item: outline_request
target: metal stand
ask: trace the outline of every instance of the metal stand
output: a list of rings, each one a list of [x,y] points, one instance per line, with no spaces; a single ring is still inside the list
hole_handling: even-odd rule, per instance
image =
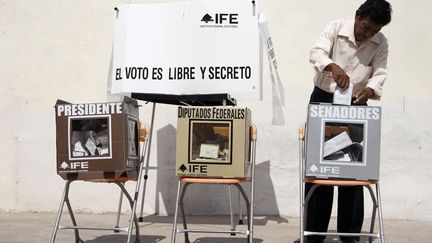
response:
[[[144,175],[143,176],[144,182],[142,195],[140,213],[138,218],[139,222],[143,222],[143,212],[145,199],[145,195],[147,186],[148,172],[150,168],[149,166],[149,162],[151,149],[152,137],[154,125],[154,120],[156,107],[156,103],[154,101],[152,109],[151,121],[148,138],[148,151],[146,155],[146,159],[145,166],[143,163],[142,165],[145,169]]]
[[[149,164],[151,148],[153,130],[154,126],[154,121],[157,103],[163,104],[180,105],[184,105],[188,106],[192,105],[201,106],[218,106],[222,105],[224,106],[229,105],[233,106],[237,103],[236,99],[232,97],[228,94],[206,94],[184,95],[163,94],[147,93],[132,93],[130,97],[140,100],[153,103],[152,113],[151,118],[151,122],[148,137],[148,150],[145,155],[146,157],[145,166],[143,162],[142,166],[145,171],[143,176],[144,180],[143,190],[142,195],[141,202],[140,213],[138,218],[139,222],[143,222],[143,215],[145,198],[146,190],[147,186],[148,174],[149,169],[157,169],[157,167],[151,167]]]
[[[120,228],[118,225],[119,213],[118,211],[116,225],[113,227],[84,227],[78,226],[69,200],[69,192],[70,184],[75,180],[67,180],[66,183],[61,202],[57,216],[55,225],[53,233],[50,241],[51,243],[55,242],[56,235],[59,229],[73,229],[75,234],[75,242],[84,243],[85,241],[80,238],[79,233],[79,229],[86,230],[105,230],[117,232],[121,231],[129,233],[127,242],[130,242],[131,234],[133,226],[133,222],[135,224],[136,238],[135,242],[139,242],[139,230],[138,221],[135,215],[131,212],[132,217],[131,226]],[[67,226],[59,224],[63,209],[65,203],[67,206],[68,210],[73,226]],[[124,194],[128,200],[131,207],[133,213],[133,208],[136,204],[135,202],[125,188],[124,183],[120,182],[113,182],[115,181],[111,182],[120,187],[121,190]]]
[[[256,151],[256,128],[254,124],[251,128],[251,155],[250,159],[251,167],[251,179],[238,179],[216,178],[203,178],[183,177],[179,178],[178,184],[174,220],[172,230],[172,234],[171,243],[175,243],[177,233],[185,233],[185,242],[189,243],[189,233],[227,233],[232,235],[241,234],[245,234],[249,243],[253,243],[253,229],[254,207],[254,191]],[[193,229],[188,229],[187,226],[183,200],[186,190],[188,186],[195,183],[206,184],[217,184],[228,185],[230,189],[232,185],[237,187],[245,202],[247,210],[248,227],[246,231],[236,230],[235,228],[232,207],[231,191],[229,189],[230,203],[230,218],[231,228],[227,230]],[[244,182],[250,182],[251,187],[250,202],[240,183]],[[178,211],[180,205],[180,211],[183,223],[183,229],[178,229],[177,226]]]
[[[111,230],[115,232],[123,231],[128,233],[127,243],[131,242],[132,231],[135,224],[135,242],[139,243],[139,229],[138,220],[136,216],[136,209],[139,193],[141,181],[140,178],[143,168],[142,164],[146,154],[147,154],[148,140],[145,135],[139,138],[143,143],[142,151],[137,177],[137,181],[135,189],[134,197],[132,198],[124,186],[124,183],[130,180],[128,177],[122,177],[110,179],[101,179],[89,180],[85,182],[96,182],[113,183],[120,187],[121,191],[115,227],[84,227],[78,226],[69,200],[69,192],[70,184],[75,180],[70,180],[66,181],[65,186],[59,208],[50,242],[54,243],[59,229],[73,229],[75,234],[75,243],[81,243],[85,242],[79,237],[79,229],[86,230]],[[128,227],[119,228],[119,222],[121,210],[122,198],[123,194],[126,196],[131,208],[130,222]],[[64,205],[66,203],[73,226],[68,226],[60,225],[61,216],[62,216]],[[144,134],[148,134],[145,128],[143,130]]]

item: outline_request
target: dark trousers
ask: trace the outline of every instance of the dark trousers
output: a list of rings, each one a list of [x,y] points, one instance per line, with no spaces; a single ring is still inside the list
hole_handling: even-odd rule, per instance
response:
[[[351,233],[359,233],[362,227],[364,214],[363,186],[354,186],[350,187],[339,187],[338,194],[337,228],[338,232]],[[331,214],[334,190],[333,186],[319,186],[310,199],[307,210],[306,231],[327,232]],[[314,103],[318,102],[325,103],[332,103],[333,95],[315,87],[310,98],[310,103]],[[323,240],[326,236],[308,236],[308,243],[318,242]],[[306,182],[305,189],[306,196],[313,184]],[[341,237],[342,240],[347,239],[352,237]],[[353,238],[359,240],[357,236]]]

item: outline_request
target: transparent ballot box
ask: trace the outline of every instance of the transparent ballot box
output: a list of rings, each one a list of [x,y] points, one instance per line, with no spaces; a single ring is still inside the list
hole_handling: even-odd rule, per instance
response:
[[[63,178],[68,180],[77,179],[93,179],[114,178],[122,176],[126,176],[132,178],[136,177],[137,169],[139,161],[139,152],[138,131],[139,127],[138,116],[138,105],[136,101],[126,97],[123,102],[109,103],[73,104],[60,100],[55,104],[56,116],[57,173]]]
[[[362,180],[377,180],[379,176],[380,146],[381,108],[369,106],[345,106],[326,104],[310,104],[308,110],[308,116],[306,130],[306,158],[305,177],[330,178],[340,178]]]
[[[176,175],[181,176],[212,177],[229,177],[244,178],[248,176],[249,157],[250,143],[249,145],[250,110],[246,108],[216,107],[179,107],[177,130],[177,146]]]

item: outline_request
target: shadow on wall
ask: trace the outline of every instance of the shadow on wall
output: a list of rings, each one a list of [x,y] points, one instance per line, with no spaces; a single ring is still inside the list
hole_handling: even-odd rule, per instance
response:
[[[177,180],[175,174],[176,148],[176,130],[171,124],[157,130],[157,179],[155,201],[155,214],[166,211],[168,215],[174,214],[177,189]],[[185,195],[184,201],[186,214],[195,215],[229,215],[228,186],[212,185],[204,185],[192,184],[188,189]],[[274,189],[270,174],[270,161],[265,161],[256,165],[255,192],[255,215],[268,215],[279,216],[279,212]],[[235,213],[238,205],[240,195],[233,186],[233,199]],[[250,195],[250,183],[242,185],[245,189],[247,195]],[[245,216],[247,212],[243,204],[243,215]]]
[[[171,125],[167,125],[157,131],[157,177],[156,181],[155,210],[155,214],[159,214],[162,208],[162,211],[166,210],[166,214],[173,214],[175,208],[176,192],[177,180],[175,174],[176,148],[176,129]]]

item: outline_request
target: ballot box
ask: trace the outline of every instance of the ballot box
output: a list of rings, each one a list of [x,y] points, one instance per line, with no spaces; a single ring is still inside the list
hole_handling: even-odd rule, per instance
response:
[[[250,139],[251,111],[247,108],[225,107],[218,106],[212,107],[204,107],[200,106],[196,107],[178,107],[177,134],[176,176],[201,177],[238,178],[245,178],[249,177],[250,163]]]
[[[306,150],[305,177],[353,179],[358,180],[379,180],[380,152],[381,107],[367,106],[345,106],[326,104],[310,104],[308,108],[308,114],[306,132]]]
[[[62,100],[57,100],[55,105],[56,117],[56,137],[57,159],[56,166],[58,175],[67,180],[82,179],[102,179],[122,177],[123,176],[135,179],[137,175],[139,160],[139,143],[138,139],[139,119],[139,115],[138,104],[136,100],[126,97],[122,102],[102,103],[90,103],[72,104]]]

